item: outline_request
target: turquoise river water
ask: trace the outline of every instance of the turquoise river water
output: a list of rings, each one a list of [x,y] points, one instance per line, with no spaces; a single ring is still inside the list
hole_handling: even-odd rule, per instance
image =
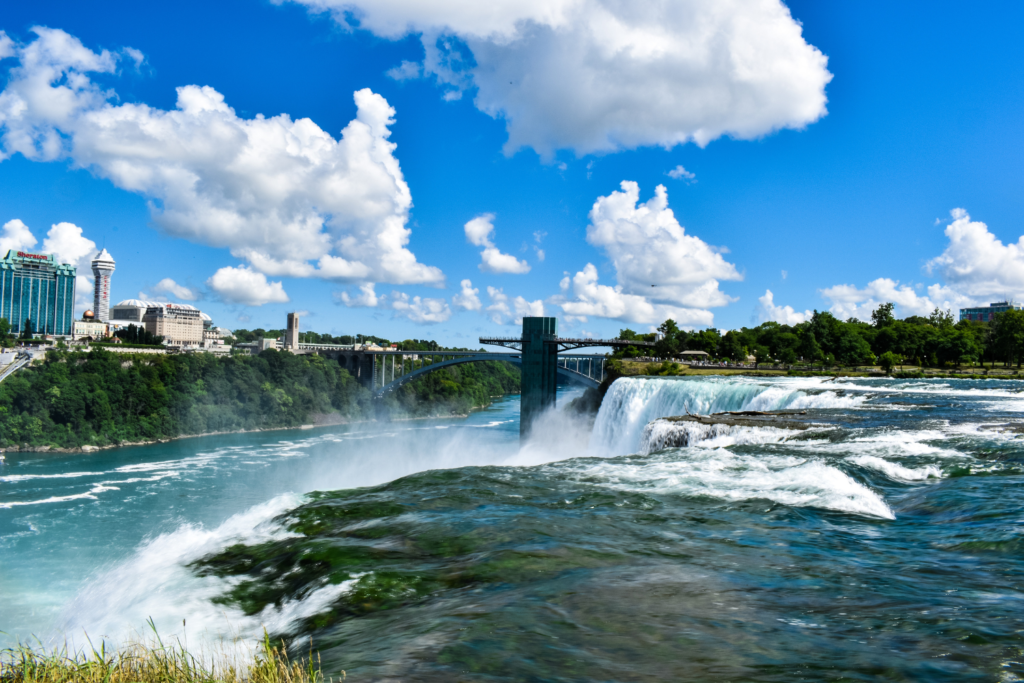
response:
[[[179,636],[204,649],[251,642],[264,628],[302,650],[319,649],[327,675],[361,681],[796,681],[800,680],[1013,681],[1024,679],[1024,440],[1024,383],[992,380],[839,380],[808,378],[694,377],[618,380],[591,426],[555,411],[543,417],[529,443],[518,443],[518,398],[508,397],[464,420],[400,422],[198,438],[84,455],[6,454],[0,474],[0,647],[35,637],[47,645],[121,640],[144,630],[150,617],[165,638]],[[778,408],[803,411],[809,430],[652,423],[658,416]]]

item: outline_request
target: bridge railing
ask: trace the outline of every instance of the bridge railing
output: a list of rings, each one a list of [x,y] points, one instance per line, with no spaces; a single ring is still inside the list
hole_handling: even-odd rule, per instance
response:
[[[607,360],[607,356],[591,355],[576,355],[566,356],[560,355],[557,359],[558,366],[565,369],[588,378],[600,384],[606,378],[606,373],[605,364]]]

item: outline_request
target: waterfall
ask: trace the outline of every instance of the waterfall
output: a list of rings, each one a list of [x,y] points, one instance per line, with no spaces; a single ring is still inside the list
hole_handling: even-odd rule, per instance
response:
[[[617,455],[641,451],[645,426],[657,418],[691,413],[705,415],[718,412],[750,410],[764,411],[811,408],[842,408],[862,403],[868,396],[864,394],[847,395],[844,390],[823,390],[820,378],[771,378],[770,382],[751,377],[737,376],[702,376],[690,378],[622,378],[614,382],[605,396],[595,422],[590,443],[590,451],[597,455]]]

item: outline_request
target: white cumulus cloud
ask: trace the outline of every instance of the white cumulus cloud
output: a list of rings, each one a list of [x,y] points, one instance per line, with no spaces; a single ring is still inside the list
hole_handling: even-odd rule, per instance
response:
[[[681,180],[694,181],[696,177],[694,173],[687,171],[682,165],[678,165],[674,168],[666,173],[670,178],[677,180]]]
[[[890,302],[895,304],[897,317],[905,317],[913,315],[927,316],[937,308],[955,310],[961,307],[972,305],[972,299],[951,288],[936,284],[928,286],[925,290],[927,294],[919,294],[916,288],[888,278],[878,278],[860,290],[855,285],[843,284],[821,290],[821,294],[831,302],[830,311],[841,319],[855,318],[865,321],[870,321],[872,312],[881,304]]]
[[[592,208],[587,233],[588,242],[604,250],[615,268],[617,285],[599,285],[597,269],[591,264],[573,277],[563,280],[563,294],[555,300],[568,314],[580,317],[591,315],[633,322],[660,322],[670,316],[681,324],[711,324],[714,316],[707,309],[735,301],[719,289],[719,281],[743,279],[735,266],[723,259],[720,248],[716,250],[696,236],[688,235],[668,205],[667,189],[662,185],[657,186],[654,197],[643,203],[639,203],[639,186],[636,182],[622,181],[621,190],[598,198]]]
[[[605,250],[615,266],[617,280],[625,292],[644,296],[654,300],[695,307],[723,306],[732,300],[718,289],[718,280],[742,280],[741,276],[734,265],[722,258],[721,254],[697,237],[687,234],[668,205],[667,189],[659,184],[652,199],[639,204],[639,186],[636,182],[622,181],[621,190],[597,199],[590,213],[591,222],[587,231],[587,241]]]
[[[774,303],[774,296],[771,290],[766,290],[765,295],[759,298],[760,308],[759,315],[762,322],[767,321],[773,321],[788,325],[795,325],[805,322],[810,319],[813,315],[812,311],[806,310],[802,313],[797,311],[790,306],[779,306]]]
[[[653,303],[643,296],[625,293],[621,286],[599,285],[597,267],[588,263],[583,270],[571,277],[567,276],[561,281],[562,294],[553,298],[553,302],[560,306],[566,314],[577,320],[585,322],[587,318],[593,316],[621,320],[625,322],[648,324],[658,324],[671,318],[681,325],[690,327],[712,325],[714,314],[705,310]]]
[[[170,278],[164,278],[157,283],[152,289],[153,293],[160,294],[169,295],[184,301],[196,301],[199,297],[199,292],[181,284]]]
[[[84,236],[82,228],[71,223],[63,222],[52,225],[42,245],[42,250],[47,253],[52,253],[57,258],[58,262],[67,263],[76,267],[80,273],[91,273],[91,261],[98,252],[96,243]]]
[[[78,311],[94,306],[94,280],[91,269],[91,261],[98,252],[96,243],[84,236],[82,228],[69,222],[62,222],[51,226],[42,245],[42,251],[54,254],[58,262],[73,265],[77,268],[75,307]]]
[[[269,303],[284,303],[290,301],[281,282],[269,282],[264,274],[244,266],[242,267],[224,267],[220,269],[207,281],[207,285],[221,297],[225,302],[254,306],[259,306]]]
[[[359,287],[359,294],[354,295],[346,291],[338,292],[334,294],[335,301],[349,307],[376,307],[383,297],[378,297],[375,291],[375,285],[372,283],[367,283]]]
[[[494,214],[487,213],[476,217],[465,224],[464,228],[467,240],[472,245],[484,247],[481,253],[481,263],[479,267],[480,271],[502,274],[524,274],[530,272],[530,265],[524,260],[520,260],[511,255],[500,252],[492,241],[494,230],[493,224]]]
[[[15,46],[13,40],[8,37],[4,31],[0,30],[0,59],[6,58],[15,54]]]
[[[943,253],[926,264],[926,272],[940,274],[948,285],[967,295],[977,298],[997,298],[1010,297],[1020,300],[1024,294],[1024,236],[1020,236],[1016,242],[1004,244],[990,231],[985,223],[972,220],[964,209],[957,208],[951,211],[952,221],[944,230],[949,242]]]
[[[544,317],[544,312],[543,300],[529,301],[521,296],[516,296],[513,300],[500,289],[488,286],[487,291],[491,304],[485,309],[492,321],[497,324],[513,324],[521,325],[523,317]]]
[[[464,91],[475,88],[475,105],[480,110],[505,121],[508,133],[506,153],[529,146],[546,156],[559,149],[573,149],[578,155],[656,145],[667,147],[693,140],[701,146],[724,134],[749,140],[782,128],[801,128],[826,114],[827,57],[804,40],[801,27],[781,0],[645,0],[626,4],[617,0],[495,0],[491,2],[464,2],[460,0],[294,0],[315,11],[330,11],[339,23],[392,39],[419,34],[425,52],[422,64],[403,63],[389,73],[396,78],[432,76],[445,91],[445,99],[458,99]]]
[[[213,87],[189,85],[178,88],[176,109],[164,110],[141,104],[117,104],[116,94],[97,85],[89,75],[115,73],[121,54],[91,51],[74,37],[60,30],[36,27],[33,42],[13,45],[15,60],[4,69],[7,83],[0,95],[0,161],[18,152],[37,162],[65,159],[149,200],[153,223],[166,234],[217,247],[224,247],[262,273],[364,282],[443,285],[443,274],[438,268],[421,264],[407,247],[411,231],[407,226],[412,199],[389,137],[395,111],[381,96],[366,89],[354,93],[358,113],[336,139],[308,119],[293,120],[286,114],[241,119]]]
[[[472,283],[470,279],[465,279],[460,282],[461,289],[460,293],[454,296],[452,301],[455,306],[464,310],[473,311],[481,311],[482,303],[479,297],[479,288],[472,288]]]
[[[444,298],[425,298],[418,296],[410,298],[407,294],[399,292],[392,292],[390,305],[396,317],[402,317],[419,324],[434,324],[447,321],[453,313]]]
[[[0,254],[6,256],[7,252],[11,250],[15,251],[32,249],[36,245],[38,241],[32,233],[26,224],[19,219],[14,219],[5,223],[0,231]]]
[[[925,271],[930,275],[939,275],[943,283],[909,285],[887,278],[877,278],[862,289],[852,284],[841,284],[821,290],[821,294],[831,302],[831,312],[842,318],[854,317],[867,321],[878,305],[888,302],[894,303],[899,317],[914,315],[926,316],[936,308],[955,311],[1004,299],[1024,300],[1024,235],[1016,241],[1005,244],[981,221],[972,221],[966,210],[957,207],[950,212],[953,220],[944,229],[948,242],[943,253],[925,264]]]

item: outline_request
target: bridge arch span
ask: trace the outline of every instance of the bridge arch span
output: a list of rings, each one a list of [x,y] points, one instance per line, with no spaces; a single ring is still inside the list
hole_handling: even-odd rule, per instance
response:
[[[482,353],[477,355],[461,356],[433,363],[416,369],[393,380],[374,391],[374,398],[380,398],[396,390],[406,383],[420,376],[443,368],[465,363],[503,361],[522,366],[522,356],[511,354]],[[556,372],[563,377],[588,387],[596,388],[599,386],[599,382],[586,375],[564,367],[558,367]]]

